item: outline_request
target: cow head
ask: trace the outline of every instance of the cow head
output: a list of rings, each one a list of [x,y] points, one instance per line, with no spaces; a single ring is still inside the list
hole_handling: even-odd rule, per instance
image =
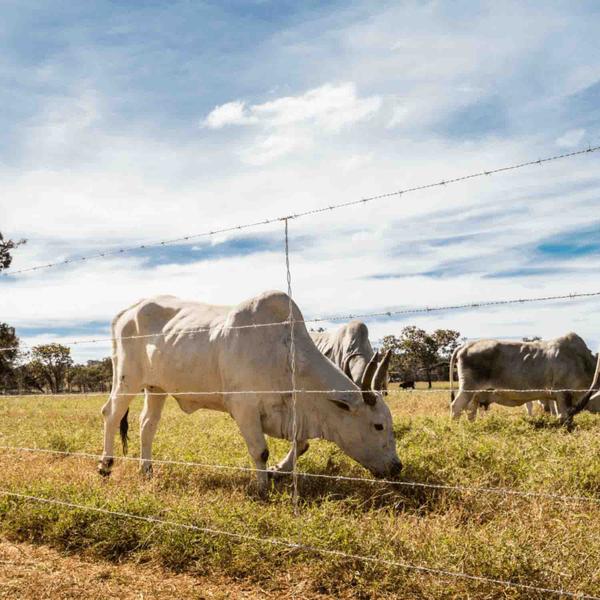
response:
[[[360,386],[347,377],[338,367],[320,352],[307,331],[301,312],[285,293],[267,292],[239,306],[227,325],[240,325],[289,321],[290,304],[293,311],[294,324],[283,327],[263,327],[256,330],[229,330],[227,346],[229,352],[244,359],[242,364],[236,362],[228,373],[230,385],[242,389],[267,390],[289,390],[293,384],[297,391],[295,404],[297,412],[298,439],[324,438],[334,442],[347,454],[378,477],[393,477],[399,473],[402,465],[397,455],[390,410],[385,403],[380,388],[386,378],[390,357],[386,355],[381,362],[376,355],[371,359],[362,377]],[[283,429],[290,420],[290,404],[282,403],[282,395],[276,394],[273,401],[277,405]],[[294,331],[294,351],[292,355],[290,332]],[[276,413],[273,406],[266,406],[270,414]]]
[[[383,397],[381,389],[387,376],[391,355],[389,351],[380,361],[377,353],[373,356],[364,372],[360,387],[355,384],[338,369],[328,361],[321,363],[322,367],[326,367],[330,378],[329,389],[341,390],[329,392],[324,399],[312,399],[319,403],[315,410],[319,410],[323,436],[333,441],[347,454],[366,468],[376,477],[395,477],[400,473],[402,465],[397,455],[391,413]],[[311,362],[313,369],[316,362]]]

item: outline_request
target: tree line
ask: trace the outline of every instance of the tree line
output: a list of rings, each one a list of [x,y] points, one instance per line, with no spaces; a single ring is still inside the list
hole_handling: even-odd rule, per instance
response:
[[[0,323],[0,348],[4,348],[0,353],[0,393],[47,393],[109,391],[112,381],[112,368],[111,359],[91,360],[84,364],[74,364],[69,347],[59,344],[44,344],[33,347],[30,351],[23,351],[20,347],[20,342],[14,328],[5,323]],[[0,271],[8,268],[12,261],[12,251],[27,241],[6,239],[0,232]]]
[[[112,382],[112,363],[109,357],[98,360],[89,360],[84,364],[75,364],[71,356],[70,348],[61,344],[54,343],[35,346],[29,351],[20,351],[19,340],[13,328],[4,323],[0,323],[0,346],[12,349],[0,353],[0,393],[44,393],[83,392],[109,392]]]

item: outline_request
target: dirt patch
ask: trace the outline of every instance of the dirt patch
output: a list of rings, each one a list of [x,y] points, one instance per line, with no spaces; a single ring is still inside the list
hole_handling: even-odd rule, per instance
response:
[[[230,579],[208,577],[203,578],[182,574],[169,573],[157,567],[132,563],[120,564],[85,560],[75,556],[68,556],[48,547],[0,540],[0,598],[14,600],[76,600],[84,599],[103,600],[116,597],[120,600],[150,600],[182,598],[198,600],[217,600],[233,598],[245,599],[272,598],[284,599],[288,598],[328,600],[329,596],[311,594],[302,589],[306,583],[294,586],[292,582],[281,581],[273,582],[269,589]]]

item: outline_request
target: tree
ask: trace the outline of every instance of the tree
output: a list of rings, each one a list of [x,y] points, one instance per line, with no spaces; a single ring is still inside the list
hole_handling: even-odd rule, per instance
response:
[[[460,334],[457,330],[439,329],[430,334],[414,325],[403,328],[399,337],[391,335],[383,337],[382,351],[392,350],[392,363],[389,371],[399,373],[403,379],[415,379],[418,372],[422,371],[431,388],[434,371],[447,364],[452,353],[459,344]]]
[[[401,350],[399,339],[394,335],[387,335],[383,337],[380,350],[383,355],[390,349],[392,353],[389,369],[390,373],[399,373],[402,371]]]
[[[433,336],[438,345],[438,354],[441,360],[449,362],[451,356],[454,351],[460,344],[460,334],[458,331],[449,329],[438,329],[433,332]]]
[[[420,367],[425,374],[429,387],[431,387],[432,373],[435,365],[439,362],[438,351],[438,343],[432,335],[428,335],[426,331],[415,326],[410,326],[403,328],[400,337],[400,345],[404,353],[413,359]]]
[[[31,359],[29,363],[25,365],[26,371],[25,381],[40,391],[44,391],[47,387],[51,393],[59,393],[63,391],[66,381],[66,377],[69,370],[73,363],[70,353],[70,348],[53,342],[52,344],[40,345],[33,348],[31,352]]]
[[[0,271],[7,268],[11,265],[12,260],[12,256],[11,251],[21,245],[27,242],[23,239],[16,242],[12,240],[5,240],[1,232],[0,234]]]
[[[0,348],[4,349],[0,351],[0,390],[7,392],[13,389],[16,385],[15,372],[16,362],[19,356],[19,339],[15,333],[15,329],[4,323],[0,323]]]
[[[77,364],[72,366],[67,373],[67,382],[69,390],[76,389],[83,392],[94,391],[107,391],[110,387],[112,379],[112,360],[108,357],[100,360],[88,360],[86,364]]]

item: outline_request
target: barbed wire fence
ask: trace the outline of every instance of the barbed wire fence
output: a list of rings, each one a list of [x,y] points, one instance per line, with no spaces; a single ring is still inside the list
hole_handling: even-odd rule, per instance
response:
[[[241,534],[227,530],[204,527],[186,523],[134,514],[87,505],[83,505],[61,500],[44,498],[32,495],[0,490],[0,495],[7,497],[64,507],[74,510],[80,510],[139,521],[167,527],[178,528],[199,532],[211,535],[249,541],[297,550],[303,550],[311,553],[369,563],[379,564],[438,577],[459,579],[503,586],[509,588],[586,600],[600,600],[600,597],[501,579],[469,574],[459,571],[437,568],[381,558],[348,553],[343,551],[295,542],[278,538],[267,538],[246,534]]]
[[[600,291],[585,291],[524,298],[497,299],[442,306],[405,307],[368,313],[338,315],[299,319],[295,319],[292,292],[292,280],[290,263],[289,224],[294,219],[363,204],[381,199],[401,196],[409,193],[542,164],[598,151],[600,145],[582,150],[479,172],[413,187],[287,215],[160,241],[101,251],[96,253],[16,270],[7,270],[1,274],[5,277],[13,277],[19,274],[112,256],[117,256],[140,250],[178,243],[278,222],[284,223],[285,261],[289,307],[289,318],[283,321],[236,326],[215,326],[221,329],[238,329],[255,330],[262,327],[289,326],[290,338],[288,358],[291,385],[289,390],[203,390],[177,391],[171,395],[187,396],[253,394],[280,394],[291,395],[292,415],[291,433],[293,458],[291,471],[282,471],[281,475],[292,475],[293,487],[292,501],[294,514],[300,524],[297,541],[260,537],[139,515],[92,506],[0,489],[0,495],[17,500],[50,504],[76,510],[89,511],[171,527],[177,527],[210,534],[300,550],[322,555],[384,565],[444,578],[453,578],[481,582],[526,591],[576,598],[600,600],[598,597],[584,594],[423,565],[416,565],[380,557],[358,555],[302,543],[298,480],[300,475],[297,470],[298,434],[297,398],[305,394],[363,393],[359,389],[341,390],[314,390],[298,388],[296,378],[296,360],[295,327],[300,324],[338,321],[356,318],[380,317],[483,308],[529,303],[569,301],[600,296]],[[526,498],[542,498],[556,502],[600,504],[600,498],[593,496],[580,496],[496,487],[477,487],[398,480],[374,479],[317,473],[302,473],[302,477],[383,485]],[[125,461],[140,460],[134,457],[120,456],[103,457],[97,454],[4,444],[0,448],[4,452],[49,454],[86,459],[110,458]],[[164,459],[154,459],[157,464],[241,471],[256,473],[263,470],[246,467]],[[208,327],[150,334],[123,336],[119,339],[138,339],[164,337],[167,342],[171,335],[193,335],[210,331],[216,327]],[[500,392],[554,394],[565,392],[585,392],[589,390],[563,389],[506,389],[462,390],[466,392]],[[112,341],[112,337],[72,340],[69,345],[92,344]],[[50,397],[76,397],[105,396],[105,393],[51,394]],[[0,399],[31,398],[22,394],[5,394]],[[5,346],[0,352],[19,349],[19,346]],[[417,390],[421,393],[439,393],[440,390]],[[394,390],[393,393],[411,393],[413,390]],[[122,396],[138,396],[133,393]]]

